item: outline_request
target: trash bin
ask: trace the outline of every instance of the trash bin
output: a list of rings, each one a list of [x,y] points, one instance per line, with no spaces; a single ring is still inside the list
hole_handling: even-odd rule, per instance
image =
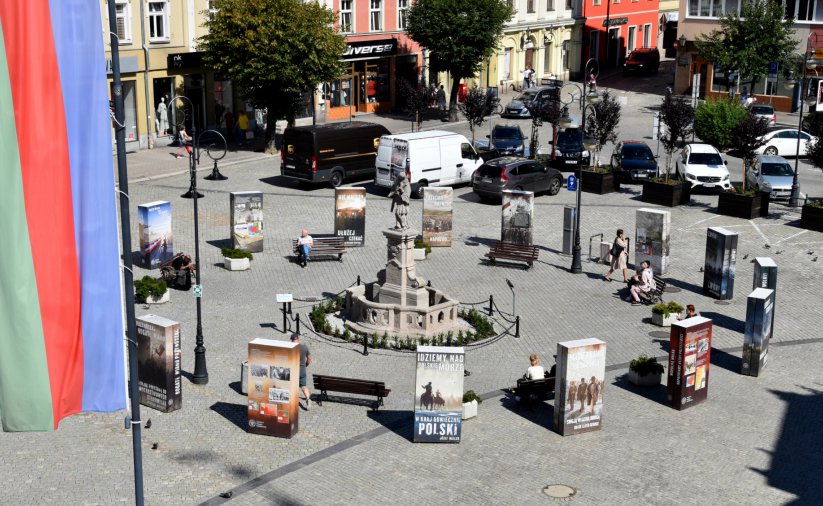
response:
[[[563,238],[562,253],[566,255],[571,255],[573,247],[576,218],[576,210],[575,206],[565,206],[564,210],[563,231]]]

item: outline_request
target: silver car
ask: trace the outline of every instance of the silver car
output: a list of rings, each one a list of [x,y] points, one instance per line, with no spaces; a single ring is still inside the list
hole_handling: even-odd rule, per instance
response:
[[[755,160],[754,164],[747,169],[747,186],[751,188],[756,188],[766,190],[771,187],[771,200],[790,199],[791,191],[794,175],[794,169],[782,156],[758,155]]]
[[[521,93],[511,100],[509,104],[505,108],[500,116],[515,118],[530,118],[531,114],[527,107],[540,93],[551,88],[549,87],[536,87],[524,89]]]

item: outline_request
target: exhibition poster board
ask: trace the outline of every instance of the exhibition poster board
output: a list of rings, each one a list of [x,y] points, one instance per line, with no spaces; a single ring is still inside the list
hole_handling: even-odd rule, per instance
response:
[[[423,195],[422,235],[424,241],[432,247],[450,247],[452,243],[453,199],[453,189],[449,187],[425,187]]]
[[[595,338],[576,340],[557,343],[557,373],[555,385],[554,416],[554,428],[562,436],[572,435],[602,429],[602,414],[606,359],[606,342]]]
[[[179,323],[160,316],[148,314],[136,318],[138,358],[139,398],[141,404],[163,412],[173,411],[182,408],[181,357],[181,327]]]
[[[639,265],[644,260],[649,261],[654,273],[661,275],[665,274],[668,268],[671,228],[671,215],[669,211],[647,208],[641,208],[636,211],[635,260],[635,265]]]
[[[772,336],[774,309],[774,290],[766,288],[756,288],[749,295],[747,299],[747,306],[742,359],[741,373],[745,375],[758,376],[765,365],[768,357],[769,342]]]
[[[733,299],[733,295],[738,237],[738,234],[720,227],[709,227],[707,231],[704,271],[703,294],[721,300]]]
[[[507,190],[503,190],[502,202],[501,241],[506,242],[524,245],[532,245],[533,237],[533,201],[534,193],[521,191]]]
[[[263,193],[259,191],[230,192],[231,223],[232,227],[231,235],[232,239],[232,247],[254,253],[263,251],[264,247],[263,224]]]
[[[300,355],[298,343],[258,338],[251,341],[248,346],[248,355],[249,371],[247,404],[249,433],[288,438],[294,436],[298,430],[299,394],[299,373]]]
[[[773,259],[769,257],[755,257],[754,270],[753,289],[758,288],[766,288],[774,290],[772,301],[773,306],[772,311],[773,316],[776,309],[776,291],[778,268]],[[769,331],[770,335],[774,335],[774,318],[772,317],[771,327]]]
[[[361,187],[335,188],[335,235],[345,237],[345,246],[350,247],[354,246],[358,247],[364,245],[365,238],[366,208],[366,189]]]
[[[698,404],[707,398],[709,374],[712,331],[712,321],[704,317],[696,316],[672,323],[670,338],[667,377],[667,400],[669,405],[675,409],[682,410]]]
[[[139,205],[138,210],[140,253],[143,267],[150,269],[159,268],[161,264],[173,257],[173,244],[172,221],[171,203],[166,201],[157,201]]]
[[[462,407],[465,352],[463,347],[417,346],[417,360],[414,407],[414,425],[413,442],[460,443],[462,429]]]

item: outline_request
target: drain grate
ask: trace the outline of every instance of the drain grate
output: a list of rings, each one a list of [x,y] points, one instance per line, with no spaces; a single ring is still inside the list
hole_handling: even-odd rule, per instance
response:
[[[542,489],[543,493],[549,497],[559,499],[564,499],[569,498],[574,496],[577,492],[575,488],[567,485],[561,484],[554,484],[546,486]]]
[[[665,339],[670,337],[670,333],[669,332],[661,331],[652,331],[648,333],[649,337],[660,339]]]

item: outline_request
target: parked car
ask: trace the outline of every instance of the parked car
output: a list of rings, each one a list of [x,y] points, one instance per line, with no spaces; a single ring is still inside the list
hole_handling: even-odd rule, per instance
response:
[[[483,199],[502,198],[502,190],[512,190],[531,191],[537,193],[546,192],[550,195],[556,195],[562,187],[564,179],[561,173],[555,169],[547,167],[534,160],[510,156],[493,159],[483,164],[476,172],[472,181],[473,191]]]
[[[777,128],[772,128],[763,138],[765,143],[755,152],[759,154],[787,156],[806,156],[808,145],[815,137],[805,132],[795,129]],[[798,154],[798,137],[800,137],[799,150]]]
[[[515,125],[495,125],[490,134],[486,136],[489,140],[487,141],[477,141],[476,146],[479,150],[488,152],[486,153],[481,152],[485,159],[491,159],[509,155],[522,156],[529,156],[524,142],[527,138],[523,133],[520,127]]]
[[[753,188],[764,189],[771,188],[771,194],[770,198],[773,200],[788,199],[790,198],[794,175],[794,170],[790,164],[782,156],[758,155],[752,165],[747,170],[747,185]]]
[[[534,99],[539,99],[550,90],[557,89],[552,86],[543,86],[534,88],[528,88],[524,90],[518,95],[506,106],[501,115],[502,117],[523,118],[530,118],[531,114],[527,107]]]
[[[625,181],[635,180],[647,180],[650,178],[658,176],[658,165],[653,153],[647,144],[643,141],[629,140],[624,141],[620,141],[615,147],[611,160],[611,167],[616,176]]]
[[[764,119],[768,121],[768,126],[771,127],[775,126],[776,122],[776,116],[775,111],[772,105],[766,104],[762,104],[752,103],[748,108],[751,114],[759,118]]]
[[[549,162],[551,166],[559,170],[576,170],[576,167],[582,163],[584,167],[589,166],[590,154],[583,146],[583,137],[582,130],[578,128],[568,128],[559,132],[556,141],[553,146],[554,155],[554,159]]]
[[[720,187],[727,190],[731,188],[729,171],[726,166],[728,162],[722,158],[718,150],[711,144],[693,143],[685,145],[676,161],[676,174],[679,179],[691,183],[691,188],[702,186],[708,188]]]
[[[657,48],[640,48],[632,51],[629,55],[624,63],[623,70],[624,75],[631,73],[643,73],[652,74],[658,72],[660,63],[660,54]]]

